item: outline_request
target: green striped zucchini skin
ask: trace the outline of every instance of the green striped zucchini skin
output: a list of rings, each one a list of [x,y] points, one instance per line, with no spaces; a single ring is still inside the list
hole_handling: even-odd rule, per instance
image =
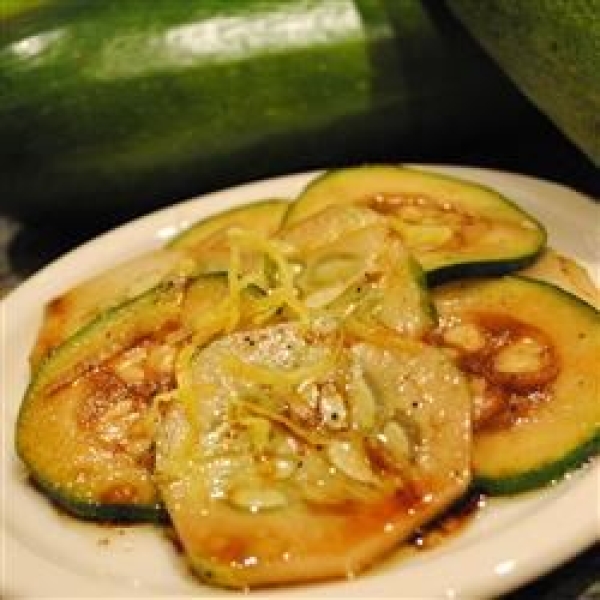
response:
[[[283,228],[292,226],[329,206],[353,204],[358,205],[370,205],[376,209],[397,216],[392,201],[386,209],[377,207],[377,197],[398,197],[400,206],[404,201],[411,203],[410,196],[415,194],[427,206],[440,206],[445,203],[459,214],[478,219],[493,231],[497,232],[496,237],[476,236],[455,247],[442,244],[434,248],[413,246],[409,237],[405,240],[408,247],[425,271],[426,280],[429,285],[437,285],[465,277],[495,276],[515,271],[533,263],[546,246],[547,235],[544,226],[510,199],[503,196],[495,190],[471,181],[403,165],[389,164],[372,164],[327,171],[309,183],[290,207],[284,219]],[[514,227],[510,233],[502,233],[508,222]],[[441,211],[439,223],[444,224],[444,211]]]
[[[585,154],[596,167],[600,167],[600,78],[598,74],[600,62],[600,2],[596,0],[571,0],[567,1],[525,0],[510,2],[503,0],[448,0],[448,5],[469,32],[522,92],[528,98]]]
[[[457,143],[526,110],[526,104],[442,10],[417,0],[400,3],[369,0],[234,0],[225,3],[200,0],[105,0],[101,2],[42,0],[0,14],[0,194],[3,210],[34,220],[64,219],[65,214],[115,219],[145,212],[155,206],[231,184],[277,173],[424,152]]]
[[[562,480],[566,474],[579,468],[584,468],[600,451],[600,432],[596,432],[592,437],[566,454],[559,460],[550,463],[539,465],[536,469],[526,472],[508,476],[498,477],[482,475],[475,475],[472,484],[473,489],[495,496],[509,496],[534,490]]]
[[[92,503],[78,500],[65,494],[64,490],[58,490],[53,483],[36,476],[30,478],[32,485],[40,490],[55,506],[66,514],[85,521],[120,524],[134,524],[147,523],[161,525],[166,525],[170,523],[169,516],[162,503],[138,505],[124,504]]]
[[[552,284],[520,276],[507,276],[501,279],[458,282],[434,291],[434,300],[442,319],[459,317],[467,323],[473,322],[473,315],[490,315],[494,318],[513,318],[540,331],[554,350],[559,371],[547,388],[548,397],[536,406],[535,412],[504,427],[476,429],[473,440],[473,486],[492,495],[511,495],[532,490],[561,480],[572,470],[584,464],[600,452],[600,395],[597,364],[600,353],[600,312],[584,301]]]
[[[91,396],[73,399],[61,392],[62,388],[75,388],[97,369],[101,363],[143,338],[179,319],[182,296],[180,286],[161,284],[139,296],[107,310],[77,331],[45,357],[33,375],[24,396],[17,419],[15,447],[17,454],[24,464],[32,481],[56,504],[69,513],[88,520],[119,521],[125,522],[148,521],[160,522],[165,520],[165,512],[147,470],[139,466],[105,458],[101,461],[91,459],[94,452],[99,453],[100,435],[83,425],[84,405]],[[126,483],[138,491],[139,499],[128,501],[113,501],[102,498],[95,480],[103,481],[106,489],[111,480]]]

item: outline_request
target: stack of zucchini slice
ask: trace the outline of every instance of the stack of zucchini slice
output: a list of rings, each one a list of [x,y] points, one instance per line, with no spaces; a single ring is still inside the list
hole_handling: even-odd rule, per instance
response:
[[[241,588],[352,575],[379,559],[475,486],[493,494],[522,492],[549,483],[597,452],[600,442],[600,397],[597,362],[600,351],[600,314],[591,304],[543,279],[543,271],[533,266],[545,250],[546,234],[540,223],[498,193],[475,184],[411,168],[384,165],[333,170],[313,181],[292,203],[274,198],[234,209],[194,225],[163,248],[115,268],[64,293],[49,304],[31,358],[32,377],[17,422],[17,449],[35,484],[71,514],[93,520],[170,520],[198,577],[217,585]]]

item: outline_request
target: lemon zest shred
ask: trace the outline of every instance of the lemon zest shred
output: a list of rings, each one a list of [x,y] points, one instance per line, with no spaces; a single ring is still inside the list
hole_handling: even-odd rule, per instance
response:
[[[191,362],[198,347],[194,341],[192,341],[182,348],[176,360],[175,373],[177,388],[177,400],[184,410],[188,421],[193,431],[198,431],[199,427],[198,413],[195,398],[193,382],[191,371]]]
[[[229,355],[224,358],[222,364],[229,372],[241,375],[256,383],[268,385],[276,389],[286,388],[287,389],[295,387],[306,381],[313,381],[324,377],[334,369],[338,358],[336,351],[326,355],[320,362],[294,368],[273,368],[247,362],[233,355]]]
[[[377,346],[415,352],[419,351],[418,342],[410,338],[399,335],[393,330],[381,324],[375,325],[370,325],[356,318],[350,317],[343,322],[343,329],[346,333],[359,339]]]
[[[230,244],[230,255],[228,275],[229,297],[228,317],[225,330],[229,333],[234,330],[241,318],[241,294],[242,288],[240,280],[241,278],[241,255],[239,246],[235,244]]]
[[[307,321],[309,317],[308,309],[298,298],[297,291],[294,285],[294,269],[285,257],[283,245],[275,240],[264,238],[251,231],[234,228],[228,232],[232,248],[232,263],[230,267],[230,287],[232,278],[237,278],[230,290],[234,293],[239,293],[238,286],[246,281],[240,281],[239,274],[240,249],[244,247],[257,250],[272,260],[278,272],[279,285],[269,290],[265,300],[266,308],[263,314],[271,316],[280,308],[287,305],[302,321]]]
[[[169,461],[170,466],[166,472],[172,475],[186,471],[198,460],[198,446],[197,442],[201,429],[201,425],[199,416],[198,403],[203,395],[202,386],[193,381],[191,364],[199,348],[192,340],[182,348],[177,358],[175,369],[176,387],[173,391],[172,401],[176,402],[183,410],[188,428],[184,437],[179,444],[176,452],[172,451]],[[208,396],[212,390],[204,390]]]
[[[239,406],[256,415],[267,419],[282,426],[286,429],[293,433],[296,437],[313,446],[326,446],[328,442],[328,438],[324,435],[319,435],[316,431],[307,429],[302,427],[289,418],[280,413],[274,412],[264,407],[257,403],[243,399],[239,399],[235,401]]]

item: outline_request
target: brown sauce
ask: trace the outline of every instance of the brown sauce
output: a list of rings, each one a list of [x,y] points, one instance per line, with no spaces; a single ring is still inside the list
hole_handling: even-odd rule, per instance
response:
[[[481,397],[474,403],[473,426],[475,431],[495,431],[509,428],[521,421],[529,418],[545,403],[552,397],[552,385],[560,373],[561,367],[560,356],[553,342],[545,332],[538,328],[507,315],[486,312],[465,315],[461,322],[475,324],[482,332],[485,340],[483,346],[473,351],[449,344],[444,340],[444,331],[448,324],[442,323],[437,330],[428,336],[428,342],[438,346],[451,348],[456,354],[456,364],[472,383],[478,380],[484,383],[484,389],[479,392]],[[503,372],[496,367],[496,360],[503,349],[524,339],[532,339],[542,350],[539,357],[540,365],[537,370],[518,372]]]
[[[371,209],[384,215],[394,215],[400,207],[408,207],[412,206],[422,208],[428,208],[437,212],[452,212],[465,215],[465,213],[460,213],[456,206],[442,200],[421,194],[396,193],[392,194],[380,193],[374,196],[366,198],[362,203]]]
[[[407,543],[408,548],[417,551],[422,551],[434,549],[461,533],[472,521],[480,510],[486,506],[487,498],[482,492],[471,491],[451,507],[447,512],[428,524],[420,528]]]

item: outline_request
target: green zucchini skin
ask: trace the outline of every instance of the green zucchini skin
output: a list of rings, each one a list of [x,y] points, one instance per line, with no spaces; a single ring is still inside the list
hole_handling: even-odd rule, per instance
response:
[[[598,133],[600,125],[600,79],[598,72],[600,61],[600,3],[596,0],[575,0],[563,1],[529,0],[517,2],[502,0],[448,0],[448,5],[467,29],[525,95],[545,113],[561,131],[586,154],[596,167],[600,167],[600,137]]]
[[[44,0],[0,15],[0,166],[0,195],[5,210],[33,220],[60,219],[65,214],[118,218],[146,212],[150,208],[229,184],[276,173],[391,156],[407,146],[413,153],[461,141],[528,109],[525,103],[440,7],[431,9],[418,0],[399,3],[368,0],[235,0],[219,3],[200,0],[106,0],[99,2]]]
[[[436,289],[433,294],[442,322],[458,318],[463,323],[481,323],[481,315],[491,315],[492,319],[514,319],[541,332],[550,343],[558,371],[554,379],[535,392],[548,395],[532,411],[511,424],[476,429],[473,438],[473,486],[492,495],[510,495],[533,490],[560,480],[570,471],[582,465],[600,451],[600,394],[597,367],[600,350],[600,312],[588,303],[550,283],[513,275],[496,280],[461,282]],[[503,335],[510,335],[508,328]]]
[[[31,475],[31,481],[53,504],[73,517],[87,521],[94,522],[131,524],[142,523],[167,524],[170,522],[169,515],[160,501],[155,504],[141,504],[137,505],[125,504],[92,503],[76,499],[65,494],[64,490],[58,488],[50,481],[35,475]]]
[[[569,452],[559,460],[541,465],[537,468],[526,472],[499,478],[475,474],[472,483],[472,488],[496,496],[505,495],[509,496],[534,490],[561,480],[569,472],[580,467],[600,452],[600,430],[588,440]]]
[[[288,210],[282,228],[288,228],[329,207],[340,205],[366,205],[378,212],[388,215],[402,226],[410,225],[411,217],[405,218],[402,214],[402,209],[425,210],[432,209],[437,212],[434,222],[452,231],[451,238],[437,245],[414,243],[409,234],[405,239],[406,246],[423,268],[429,285],[438,285],[459,278],[502,275],[530,265],[545,248],[547,234],[542,224],[510,200],[491,188],[473,182],[442,174],[394,164],[371,164],[327,171],[309,183]],[[460,226],[444,220],[451,214],[463,220]],[[483,230],[470,236],[472,222],[479,223]],[[431,217],[426,213],[419,218],[427,219]]]
[[[138,521],[163,521],[165,516],[159,497],[153,489],[153,484],[136,468],[134,485],[143,491],[144,499],[136,502],[110,502],[91,495],[86,484],[77,483],[74,473],[79,455],[85,453],[87,448],[77,446],[87,440],[77,420],[81,404],[77,399],[72,409],[65,413],[63,398],[59,396],[59,405],[47,390],[56,389],[78,378],[83,378],[103,361],[160,325],[164,326],[180,317],[181,291],[169,284],[161,284],[142,295],[107,310],[75,333],[47,355],[33,375],[21,405],[16,426],[16,450],[35,484],[54,502],[70,513],[84,519],[133,522]],[[94,476],[107,479],[102,470],[111,470],[111,462],[105,458],[100,467],[95,467]],[[132,468],[120,466],[122,472],[134,473]],[[55,402],[52,414],[48,412],[48,403]]]

